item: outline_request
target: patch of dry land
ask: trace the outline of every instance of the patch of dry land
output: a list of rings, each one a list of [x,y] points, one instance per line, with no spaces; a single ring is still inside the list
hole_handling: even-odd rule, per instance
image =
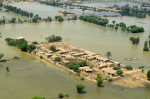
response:
[[[147,76],[146,73],[141,73],[143,74],[134,75],[130,77],[116,81],[115,83],[114,81],[115,84],[127,87],[133,88],[140,87],[144,87],[148,85],[150,85],[150,81],[147,80]]]
[[[120,67],[122,64],[118,62],[111,60],[107,58],[103,57],[96,53],[94,53],[90,51],[72,46],[63,42],[55,42],[51,43],[46,43],[36,44],[36,49],[31,52],[33,54],[42,57],[51,63],[64,69],[71,72],[76,73],[73,69],[69,69],[67,65],[65,65],[73,62],[77,62],[86,61],[87,65],[80,67],[79,68],[80,72],[79,74],[86,79],[91,81],[96,82],[96,80],[97,74],[101,75],[104,80],[105,81],[106,81],[111,77],[112,79],[116,79],[120,77],[113,68],[115,66],[116,66]],[[123,74],[124,76],[127,75],[137,72],[139,70],[132,69],[134,70],[128,70],[121,68],[123,70]],[[50,50],[50,48],[53,44],[56,48],[56,51],[54,52]],[[61,61],[55,61],[56,56],[61,58]]]

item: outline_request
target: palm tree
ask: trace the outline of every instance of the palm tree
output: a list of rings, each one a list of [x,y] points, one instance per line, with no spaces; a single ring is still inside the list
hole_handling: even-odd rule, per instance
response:
[[[108,58],[112,56],[111,52],[108,51],[108,52],[104,55]]]

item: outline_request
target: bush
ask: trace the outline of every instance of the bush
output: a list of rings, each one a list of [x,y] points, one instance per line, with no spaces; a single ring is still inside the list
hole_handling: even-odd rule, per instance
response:
[[[84,80],[84,77],[79,78],[82,80]]]
[[[15,56],[12,58],[17,59],[21,59],[19,57]]]
[[[147,79],[150,80],[150,70],[148,70],[147,75]]]
[[[58,98],[63,98],[65,96],[61,93],[59,93],[58,96]]]
[[[35,96],[30,99],[46,99],[43,97]]]
[[[44,57],[40,56],[40,60],[41,59]]]
[[[32,44],[38,44],[38,42],[37,41],[33,41]]]
[[[54,60],[56,62],[60,62],[62,59],[59,57],[55,57]]]
[[[120,69],[115,72],[119,75],[122,75],[123,73],[124,72]]]
[[[109,82],[113,82],[113,79],[111,78],[108,79]]]
[[[52,45],[49,49],[54,52],[56,52],[56,46],[54,45]]]
[[[82,93],[84,88],[85,88],[85,86],[81,84],[76,84],[76,88],[78,93]]]
[[[133,69],[132,66],[126,66],[125,68],[128,70],[132,70]]]
[[[144,66],[141,66],[137,68],[142,69],[146,67]]]
[[[2,53],[0,53],[0,59],[5,55]]]
[[[120,67],[116,66],[114,66],[113,69],[116,70],[120,69]]]

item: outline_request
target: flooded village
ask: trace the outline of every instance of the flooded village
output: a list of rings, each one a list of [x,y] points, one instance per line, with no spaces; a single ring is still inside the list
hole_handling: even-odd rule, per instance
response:
[[[150,5],[148,0],[130,0],[132,1],[124,0],[69,0],[4,0],[0,1],[0,80],[0,96],[4,99],[61,99],[59,98],[68,99],[97,99],[101,98],[106,99],[150,99],[150,64],[149,60],[150,56],[150,27],[149,29],[150,21]]]

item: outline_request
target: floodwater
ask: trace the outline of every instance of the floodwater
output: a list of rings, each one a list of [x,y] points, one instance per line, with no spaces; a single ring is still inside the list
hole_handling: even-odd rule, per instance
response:
[[[51,6],[38,3],[11,3],[13,4],[9,4],[11,5],[22,9],[23,10],[34,13],[35,14],[37,14],[43,18],[47,18],[45,17],[50,16],[54,18],[57,14],[58,16],[58,11],[65,11],[72,12],[79,16],[82,15],[83,13],[82,9],[78,8],[79,7],[74,7],[74,9],[69,9],[69,7],[65,8],[67,9],[56,7]],[[99,16],[120,16],[120,14],[116,12],[103,12],[105,11],[99,12],[95,12],[87,10],[85,12],[84,10],[84,14],[93,15],[93,14]]]
[[[8,46],[4,40],[7,37],[14,37],[21,36],[25,37],[29,41],[33,41],[44,42],[46,37],[53,34],[62,36],[64,42],[71,44],[71,45],[86,49],[101,54],[103,57],[108,50],[112,53],[112,59],[120,62],[127,65],[131,65],[136,68],[139,66],[144,65],[149,66],[150,62],[150,52],[143,52],[142,50],[144,45],[144,41],[148,39],[148,35],[150,34],[150,29],[149,27],[150,23],[150,19],[141,19],[130,17],[118,17],[116,18],[108,18],[111,20],[116,20],[116,22],[123,21],[128,24],[136,24],[145,28],[145,32],[138,34],[132,34],[114,30],[100,26],[91,23],[80,21],[81,20],[73,21],[55,22],[55,21],[48,23],[42,22],[44,23],[34,23],[14,24],[10,24],[0,25],[0,31],[2,34],[2,38],[0,38],[0,53],[4,53],[5,55],[4,59],[11,58],[17,56],[21,58],[20,60],[12,60],[5,63],[0,63],[0,95],[2,99],[29,99],[34,96],[43,96],[47,99],[57,99],[58,92],[61,92],[65,94],[69,94],[70,97],[65,99],[101,99],[99,98],[106,99],[150,99],[150,88],[146,87],[142,88],[133,88],[133,89],[116,86],[111,83],[105,83],[103,88],[98,88],[94,83],[87,81],[80,81],[80,78],[47,62],[29,54],[24,52],[22,52],[17,49],[13,47]],[[82,83],[87,87],[85,88],[86,94],[77,94],[75,86],[78,83]],[[138,46],[132,45],[128,38],[131,36],[140,37],[140,42]],[[132,57],[136,57],[140,60],[130,61],[125,61],[124,58],[130,58]],[[10,71],[8,74],[5,69],[7,65],[10,67]]]

